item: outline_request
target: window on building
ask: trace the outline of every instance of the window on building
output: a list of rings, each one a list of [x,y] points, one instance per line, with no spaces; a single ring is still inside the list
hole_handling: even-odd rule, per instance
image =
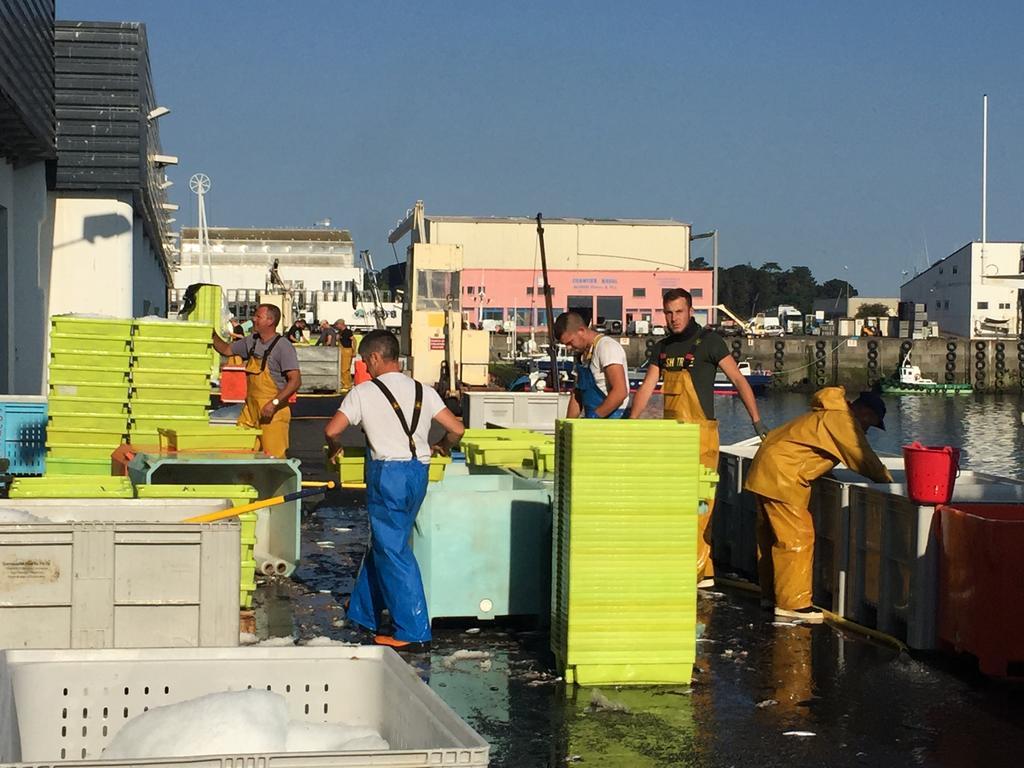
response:
[[[646,297],[646,288],[638,288],[634,287],[632,290],[632,297]]]
[[[332,291],[332,281],[324,280],[322,283],[322,291],[327,293]]]
[[[940,275],[943,274],[943,267],[939,267],[939,269],[938,271]]]
[[[1008,303],[1000,303],[999,306],[1000,309],[1010,309],[1011,307],[1010,303],[1006,302]]]
[[[692,298],[703,298],[703,288],[692,288],[690,291]]]
[[[333,289],[335,293],[346,293],[346,281],[338,280],[340,281],[334,281],[333,285]]]
[[[539,286],[536,291],[536,294],[541,296],[545,295],[544,288],[541,286]],[[550,293],[551,297],[555,295],[556,291],[554,286],[549,286]]]
[[[515,309],[515,315],[514,319],[517,327],[529,327],[533,325],[533,309],[520,307]]]
[[[989,307],[989,303],[986,301],[980,301],[978,302],[977,303],[977,309],[981,310],[983,309],[987,310]]]
[[[952,268],[952,274],[957,274],[958,272],[958,267],[954,266]]]
[[[475,286],[466,286],[466,293],[472,296],[475,292]]]
[[[536,311],[537,320],[536,321],[536,325],[542,327],[546,327],[547,323],[547,317],[546,308],[541,308]],[[557,307],[553,307],[552,313],[556,320],[558,316],[564,312],[564,309]]]
[[[949,309],[949,302],[947,299],[944,303],[944,309]]]
[[[531,286],[526,288],[526,294],[529,295],[533,295],[534,293],[534,288]]]
[[[496,307],[484,307],[481,312],[481,320],[489,320],[504,321],[504,308]]]

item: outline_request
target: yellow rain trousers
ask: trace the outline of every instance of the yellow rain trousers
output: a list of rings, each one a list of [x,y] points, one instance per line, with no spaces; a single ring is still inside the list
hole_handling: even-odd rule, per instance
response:
[[[346,392],[352,388],[352,364],[355,351],[353,347],[340,347],[340,363],[341,385],[342,391]]]
[[[700,463],[713,471],[718,472],[719,440],[717,420],[707,419],[701,405],[688,370],[675,371],[665,371],[662,388],[664,399],[664,418],[698,425],[700,429]],[[715,501],[713,497],[706,500],[708,507],[707,514],[698,516],[698,536],[697,581],[715,576],[711,553],[711,519]]]
[[[262,358],[250,356],[245,365],[247,384],[246,399],[238,421],[238,426],[262,429],[262,436],[257,439],[255,448],[274,458],[286,458],[286,453],[289,446],[289,435],[291,415],[290,409],[287,405],[277,410],[269,422],[263,420],[261,413],[263,407],[277,397],[278,388],[267,368],[266,358],[270,351],[269,348]]]
[[[770,432],[755,455],[744,488],[757,495],[758,569],[763,598],[772,599],[777,607],[793,610],[811,606],[814,544],[814,526],[809,507],[812,482],[830,471],[840,462],[875,482],[892,482],[891,476],[869,445],[861,428],[854,418],[842,387],[826,387],[812,396],[811,411]]]

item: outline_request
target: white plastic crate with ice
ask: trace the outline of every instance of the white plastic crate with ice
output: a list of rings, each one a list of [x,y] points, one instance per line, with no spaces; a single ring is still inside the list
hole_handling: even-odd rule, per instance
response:
[[[330,753],[240,754],[186,758],[132,760],[131,765],[170,768],[232,768],[243,765],[264,768],[326,768],[330,766],[487,766],[489,745],[450,709],[393,650],[376,647],[323,647],[281,648],[251,647],[230,649],[192,649],[17,651],[0,651],[0,766],[52,766],[71,760],[76,768],[102,767],[128,764],[103,760],[102,753],[125,723],[148,709],[185,701],[214,692],[254,688],[275,691],[286,699],[290,719],[318,723],[342,723],[373,728],[391,745],[388,751]]]
[[[226,499],[205,501],[80,499],[25,499],[5,501],[1,508],[21,511],[47,520],[0,523],[0,648],[110,648],[234,646],[238,643],[238,602],[240,571],[240,537],[237,519],[202,525],[181,522],[185,517],[228,507]]]

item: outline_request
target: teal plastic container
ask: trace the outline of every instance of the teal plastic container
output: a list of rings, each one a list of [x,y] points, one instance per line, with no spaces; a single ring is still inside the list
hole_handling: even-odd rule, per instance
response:
[[[551,559],[551,493],[541,484],[500,470],[492,474],[450,475],[440,482],[430,484],[418,516],[413,538],[413,549],[421,570],[430,618],[473,617],[484,619],[515,615],[546,615],[550,609]]]

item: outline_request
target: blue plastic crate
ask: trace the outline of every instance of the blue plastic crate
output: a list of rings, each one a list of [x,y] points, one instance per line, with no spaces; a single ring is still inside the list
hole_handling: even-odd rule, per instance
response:
[[[14,475],[40,475],[45,471],[47,410],[46,398],[20,398],[12,396],[0,398],[0,445],[2,445],[3,457],[10,461],[9,472]]]

